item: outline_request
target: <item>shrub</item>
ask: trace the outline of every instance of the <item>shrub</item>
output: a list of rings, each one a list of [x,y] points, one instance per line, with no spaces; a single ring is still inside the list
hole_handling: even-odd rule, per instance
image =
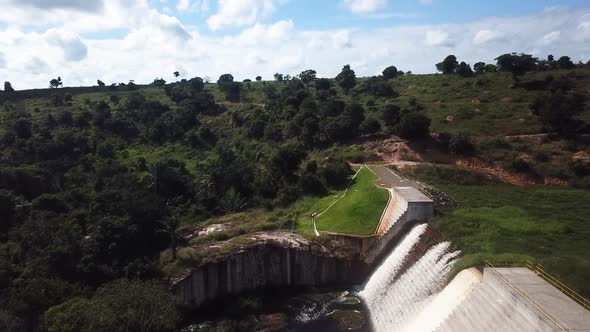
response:
[[[458,134],[452,136],[449,141],[448,147],[451,154],[460,155],[466,155],[474,153],[475,148],[471,141],[470,141],[469,137],[463,134]]]
[[[352,170],[346,161],[342,160],[331,160],[320,170],[319,174],[323,177],[325,181],[330,187],[337,188],[341,188],[345,186],[348,182],[348,177],[352,174]]]
[[[399,135],[404,138],[409,139],[415,139],[424,138],[429,135],[429,129],[431,121],[426,115],[416,112],[409,112],[402,116],[399,126]]]

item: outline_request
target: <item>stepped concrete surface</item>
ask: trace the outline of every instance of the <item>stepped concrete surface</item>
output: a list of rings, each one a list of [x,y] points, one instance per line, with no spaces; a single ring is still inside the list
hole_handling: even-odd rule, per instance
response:
[[[590,312],[568,297],[543,279],[527,268],[485,268],[481,282],[476,287],[469,287],[470,291],[458,305],[454,305],[454,308],[443,323],[439,325],[436,331],[470,332],[475,331],[516,331],[520,332],[537,331],[590,331]]]
[[[388,246],[392,238],[400,236],[409,227],[418,223],[426,222],[434,216],[434,202],[428,197],[413,186],[413,182],[401,177],[388,168],[383,166],[368,165],[367,167],[380,178],[375,183],[375,184],[388,190],[390,198],[375,232],[377,236],[377,241],[365,253],[364,260],[371,264],[377,257],[381,255]]]

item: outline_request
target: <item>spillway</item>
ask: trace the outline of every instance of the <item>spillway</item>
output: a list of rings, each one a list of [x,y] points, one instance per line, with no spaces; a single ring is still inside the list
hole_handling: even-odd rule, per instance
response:
[[[396,331],[415,331],[414,326],[424,310],[429,306],[440,291],[445,287],[450,270],[459,252],[452,250],[450,243],[445,241],[440,242],[432,241],[427,224],[421,224],[412,228],[408,233],[381,263],[363,286],[359,294],[365,302],[368,308],[372,325],[375,332]],[[441,310],[449,310],[449,312],[439,314],[445,317],[452,311],[452,307],[446,308],[439,306]]]

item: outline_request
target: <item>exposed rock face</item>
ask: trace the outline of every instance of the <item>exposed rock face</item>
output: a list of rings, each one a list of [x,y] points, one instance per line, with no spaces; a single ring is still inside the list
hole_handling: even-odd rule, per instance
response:
[[[233,252],[213,261],[201,264],[192,269],[184,276],[173,283],[173,289],[180,303],[187,305],[199,305],[208,301],[232,294],[236,294],[244,291],[270,287],[307,286],[349,285],[361,282],[366,274],[367,266],[354,251],[350,251],[351,255],[345,256],[329,249],[330,246],[311,242],[300,236],[292,234],[279,232],[253,234],[257,239],[255,244],[242,246]]]

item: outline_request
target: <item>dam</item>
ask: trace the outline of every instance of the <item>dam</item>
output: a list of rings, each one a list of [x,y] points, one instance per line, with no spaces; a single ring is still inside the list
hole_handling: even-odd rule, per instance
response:
[[[181,303],[185,305],[199,305],[218,298],[256,289],[290,287],[352,286],[358,296],[363,301],[368,313],[367,331],[381,332],[394,331],[590,331],[590,304],[584,299],[577,302],[560,291],[537,268],[488,266],[460,271],[450,280],[453,266],[462,253],[426,223],[434,214],[434,201],[409,182],[399,178],[385,181],[386,168],[372,168],[382,179],[377,184],[388,190],[390,196],[374,235],[366,238],[323,233],[321,245],[293,234],[255,234],[257,246],[244,247],[223,259],[198,266],[175,282],[173,289]],[[303,325],[298,331],[306,331]]]

